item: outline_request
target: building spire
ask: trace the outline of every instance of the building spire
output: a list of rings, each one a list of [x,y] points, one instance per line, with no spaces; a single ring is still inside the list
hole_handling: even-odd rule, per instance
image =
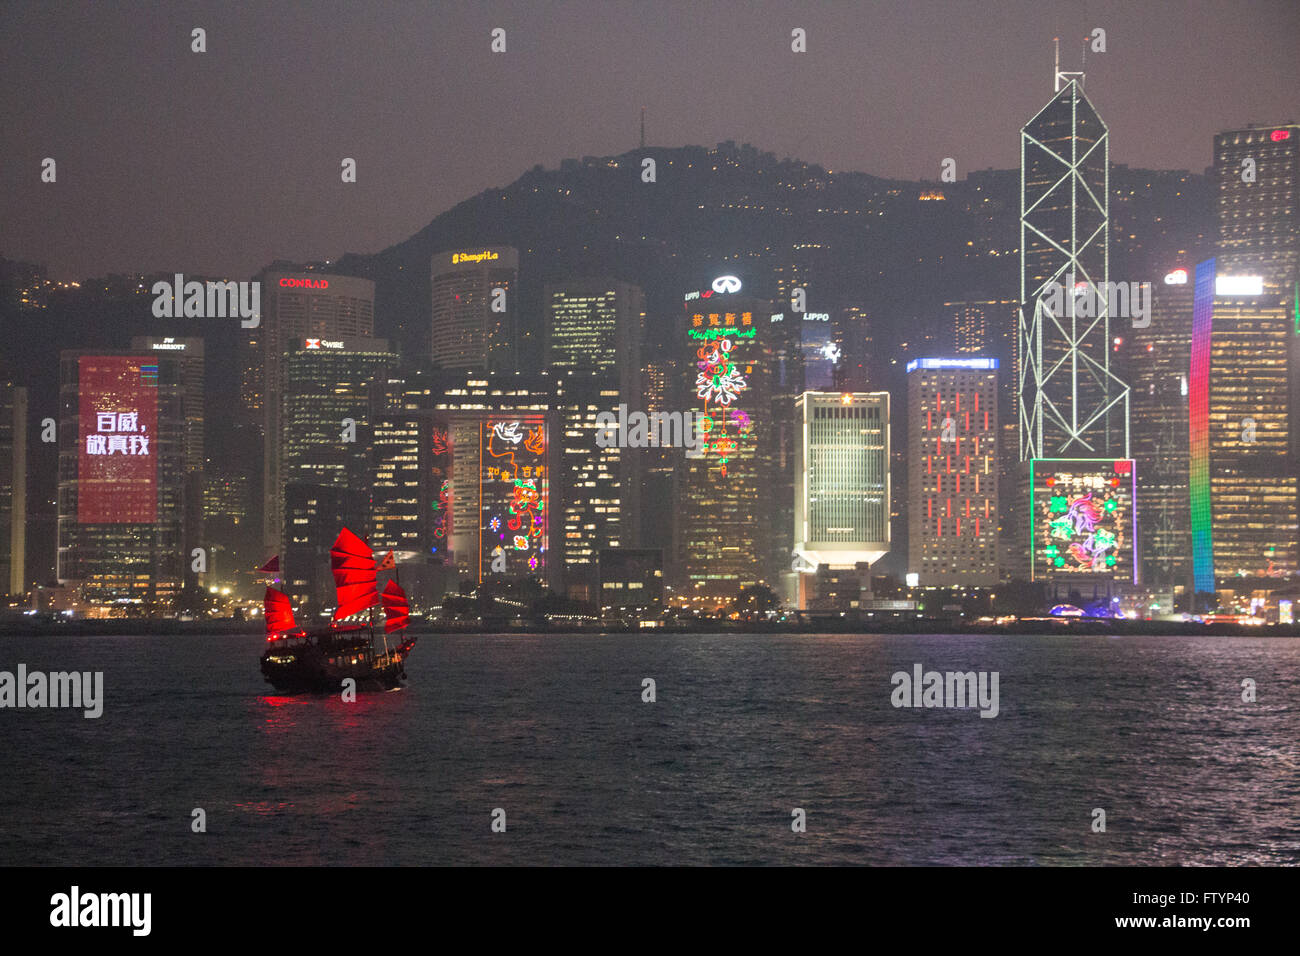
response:
[[[1067,83],[1073,80],[1077,80],[1080,87],[1084,86],[1085,76],[1084,70],[1061,72],[1059,58],[1059,37],[1054,37],[1054,92],[1060,92],[1063,81]],[[1083,50],[1083,63],[1086,64],[1086,53],[1088,38],[1085,36]]]

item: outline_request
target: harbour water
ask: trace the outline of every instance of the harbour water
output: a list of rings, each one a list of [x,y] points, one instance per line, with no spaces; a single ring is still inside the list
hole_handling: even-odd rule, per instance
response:
[[[275,696],[257,671],[262,637],[17,637],[0,640],[0,670],[104,672],[103,715],[89,720],[78,710],[0,709],[0,864],[130,865],[293,864],[1110,864],[1300,864],[1300,641],[1272,638],[907,635],[636,635],[466,635],[421,637],[408,663],[406,689],[357,698]],[[894,707],[892,673],[927,670],[998,672],[998,716],[981,719],[979,709]],[[805,811],[806,833],[792,831],[795,808]],[[192,831],[195,809],[203,809],[207,832]],[[1255,681],[1255,702],[1242,700],[1246,678]],[[643,701],[645,677],[654,680],[655,701]],[[504,810],[505,832],[492,832],[496,809]],[[1105,810],[1105,832],[1094,832],[1095,809]]]

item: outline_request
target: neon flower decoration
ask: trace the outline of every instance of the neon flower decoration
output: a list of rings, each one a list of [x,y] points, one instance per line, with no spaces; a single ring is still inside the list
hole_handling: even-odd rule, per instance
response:
[[[513,540],[514,546],[517,550],[528,550],[528,537],[521,535],[516,535]]]

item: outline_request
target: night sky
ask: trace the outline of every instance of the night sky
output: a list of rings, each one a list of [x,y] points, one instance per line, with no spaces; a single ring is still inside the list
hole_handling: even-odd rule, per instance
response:
[[[1052,37],[1062,36],[1062,69],[1077,69],[1083,37],[1104,27],[1108,52],[1088,55],[1086,91],[1111,129],[1111,161],[1136,166],[1202,171],[1210,163],[1212,135],[1225,128],[1300,120],[1300,4],[1294,0],[1091,2],[1076,0],[910,0],[867,2],[336,2],[307,3],[0,3],[0,256],[48,264],[53,278],[70,280],[117,271],[170,271],[247,276],[278,257],[301,261],[377,251],[409,236],[442,211],[488,187],[507,185],[537,162],[554,169],[562,158],[621,153],[638,145],[640,107],[647,107],[650,145],[711,145],[729,139],[822,165],[908,179],[937,178],[943,157],[955,157],[958,171],[1019,166],[1018,130],[1051,95]],[[358,160],[358,183],[340,182],[342,157]],[[489,52],[492,28],[507,30],[507,53]],[[57,159],[57,184],[39,181],[45,156]],[[207,30],[207,53],[191,53],[190,30]],[[794,27],[807,30],[808,53],[790,52]]]

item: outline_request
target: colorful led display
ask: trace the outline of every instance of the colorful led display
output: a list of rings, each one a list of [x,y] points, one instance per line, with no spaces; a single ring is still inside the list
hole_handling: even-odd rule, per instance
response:
[[[1192,336],[1188,384],[1189,416],[1189,488],[1194,588],[1196,592],[1214,592],[1215,586],[1210,498],[1209,453],[1209,390],[1211,343],[1216,282],[1216,259],[1209,259],[1198,264],[1195,277],[1192,323]]]
[[[430,487],[436,493],[436,497],[431,503],[433,514],[433,542],[430,548],[431,554],[449,564],[454,557],[450,552],[450,543],[453,530],[451,488],[453,473],[453,445],[450,429],[444,425],[435,424],[431,427],[430,440]]]
[[[482,465],[480,478],[482,517],[480,532],[480,567],[482,575],[536,576],[546,570],[549,545],[548,528],[550,505],[548,459],[549,436],[545,419],[538,415],[506,418],[493,418],[484,423],[481,439]]]
[[[706,437],[703,456],[713,455],[719,464],[719,475],[726,477],[728,464],[753,431],[751,418],[741,407],[749,385],[747,377],[753,374],[753,366],[744,360],[743,354],[754,338],[753,313],[749,311],[722,311],[718,312],[692,312],[687,333],[693,339],[702,340],[695,353],[696,364],[695,395],[703,403],[699,428]]]
[[[1136,538],[1136,471],[1133,459],[1033,459],[1030,466],[1031,486],[1031,576],[1035,581],[1060,575],[1103,575],[1136,583],[1136,556],[1133,544]]]
[[[129,523],[154,523],[157,516],[157,364],[151,358],[124,356],[82,356],[78,363],[79,425],[78,444],[78,522],[84,524]]]

